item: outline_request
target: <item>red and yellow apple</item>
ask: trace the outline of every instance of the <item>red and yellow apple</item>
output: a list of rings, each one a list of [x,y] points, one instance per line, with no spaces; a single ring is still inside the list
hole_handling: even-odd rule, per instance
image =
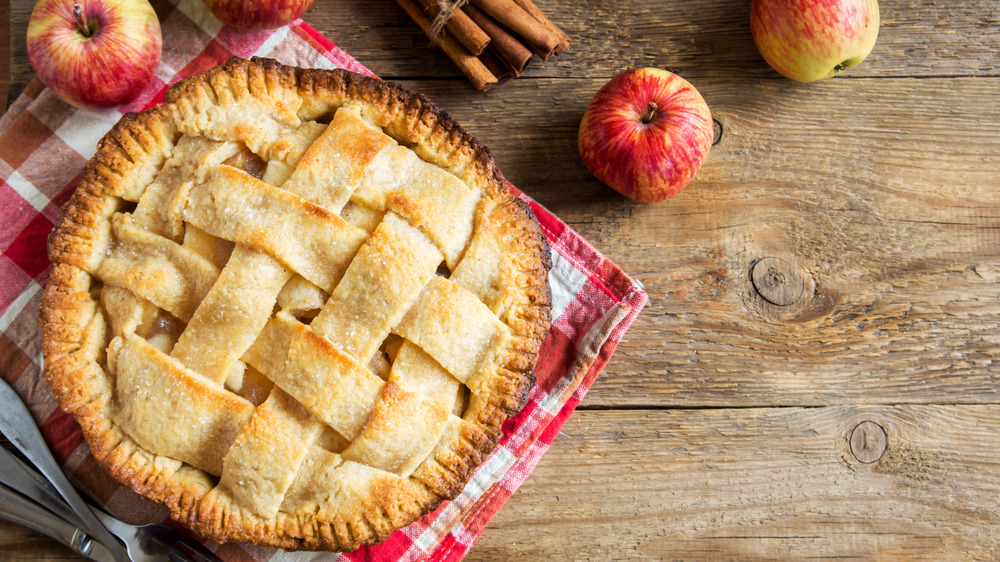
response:
[[[148,83],[158,68],[162,47],[161,29],[156,14],[147,0],[40,0],[33,9],[27,29],[27,49],[30,62],[40,80],[58,96],[74,106],[90,109],[115,106],[133,99]]]
[[[637,68],[622,72],[598,90],[585,112],[578,131],[578,146],[584,164],[601,181],[629,198],[646,203],[661,202],[674,196],[688,184],[701,167],[712,145],[714,130],[710,111],[702,96],[690,83],[674,73],[659,68]]]
[[[794,80],[809,82],[832,77],[861,63],[873,49],[878,33],[880,20],[877,0],[754,0],[751,7],[751,33],[761,55],[779,73]]]
[[[299,17],[313,4],[315,0],[203,0],[211,12],[224,23],[233,27],[267,29],[276,28],[287,24]]]

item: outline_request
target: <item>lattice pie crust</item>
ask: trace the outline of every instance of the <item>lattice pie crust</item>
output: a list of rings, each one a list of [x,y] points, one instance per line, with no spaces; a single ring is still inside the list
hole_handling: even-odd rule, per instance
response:
[[[45,373],[63,407],[76,417],[97,460],[120,482],[169,508],[173,517],[207,538],[299,549],[349,550],[378,541],[462,490],[472,471],[498,443],[501,424],[521,408],[534,381],[533,364],[550,322],[549,250],[530,209],[511,194],[486,149],[426,98],[389,83],[342,71],[303,70],[264,59],[235,60],[173,86],[164,103],[142,114],[125,116],[101,142],[48,245],[54,268],[42,301]]]

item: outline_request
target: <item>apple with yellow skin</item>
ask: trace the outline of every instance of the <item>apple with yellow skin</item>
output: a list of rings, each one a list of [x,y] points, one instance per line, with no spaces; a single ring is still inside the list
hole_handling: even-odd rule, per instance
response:
[[[131,100],[148,84],[158,68],[162,49],[161,29],[156,14],[147,0],[40,0],[35,6],[30,17],[27,32],[27,49],[30,63],[39,79],[60,98],[77,107],[95,109],[116,106]]]
[[[878,0],[754,0],[751,7],[751,31],[758,50],[769,65],[784,76],[798,81],[809,82],[830,78],[861,63],[873,49],[877,38],[880,22]]]
[[[231,26],[243,28],[271,29],[286,25],[302,15],[313,4],[315,0],[203,0],[211,12],[224,23]]]
[[[713,120],[707,104],[694,86],[676,74],[657,68],[636,68],[624,72],[613,78],[597,92],[585,112],[578,131],[578,149],[585,165],[599,180],[629,198],[646,203],[662,202],[676,195],[693,179],[707,157],[714,137]]]

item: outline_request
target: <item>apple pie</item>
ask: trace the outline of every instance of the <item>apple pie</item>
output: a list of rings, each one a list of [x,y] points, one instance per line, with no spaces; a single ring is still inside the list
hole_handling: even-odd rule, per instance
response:
[[[521,409],[534,382],[535,359],[550,324],[549,249],[530,207],[512,194],[486,148],[432,102],[393,83],[347,72],[288,67],[268,59],[234,60],[172,86],[163,103],[143,113],[126,115],[101,141],[48,243],[53,270],[41,302],[45,374],[59,403],[76,418],[96,459],[117,481],[170,509],[172,517],[206,538],[298,549],[343,551],[378,542],[461,491],[475,469],[498,444],[502,424]]]

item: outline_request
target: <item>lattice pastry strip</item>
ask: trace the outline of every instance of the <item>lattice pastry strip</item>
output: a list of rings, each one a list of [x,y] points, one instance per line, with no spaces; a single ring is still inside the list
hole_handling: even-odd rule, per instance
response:
[[[170,354],[192,370],[221,385],[236,362],[252,344],[271,315],[277,296],[292,274],[273,258],[260,250],[239,243],[234,250],[227,264],[191,319]]]
[[[327,302],[329,295],[318,287],[295,273],[288,281],[279,293],[277,299],[277,304],[279,308],[294,316],[303,315],[317,311]]]
[[[342,435],[351,440],[357,436],[379,397],[384,381],[325,339],[284,311],[279,311],[266,325],[254,344],[244,355],[244,359],[299,402],[314,415]]]
[[[325,537],[329,541],[346,542],[372,528],[382,535],[392,531],[394,526],[405,524],[405,520],[392,520],[400,513],[406,513],[412,510],[409,504],[418,505],[430,497],[428,492],[412,486],[406,478],[353,461],[344,461],[341,455],[313,447],[307,456],[280,509],[297,517],[308,516],[315,514],[344,514],[330,520],[331,526],[324,530],[333,536]],[[395,506],[402,509],[386,511],[373,505],[371,496],[373,488],[381,496],[392,497]]]
[[[395,354],[389,379],[380,401],[360,436],[342,452],[343,457],[402,476],[409,476],[427,457],[439,441],[451,412],[460,397],[462,385],[435,361],[411,342],[403,342]]]
[[[450,280],[463,286],[485,303],[494,313],[499,314],[506,305],[500,292],[504,284],[502,277],[504,270],[500,265],[504,262],[505,256],[498,230],[503,225],[494,225],[488,218],[492,209],[488,200],[482,200],[476,210],[475,221],[485,226],[479,228],[470,241],[462,260],[453,270]]]
[[[395,143],[392,139],[360,118],[359,108],[347,106],[340,108],[327,128],[310,146],[299,159],[296,167],[290,178],[280,186],[285,189],[334,213],[340,212],[364,177],[365,171],[374,158],[382,151]]]
[[[391,379],[385,385],[381,395],[360,435],[341,453],[344,458],[405,477],[409,475],[423,461],[439,439],[455,399],[455,394],[410,392],[405,390],[395,381]]]
[[[350,225],[338,216],[289,192],[265,183],[239,170],[226,166],[219,166],[210,173],[206,182],[192,188],[184,215],[187,221],[216,236],[262,249],[299,274],[328,292],[332,291],[355,254],[368,237],[367,233]]]
[[[142,326],[151,324],[159,309],[147,301],[138,298],[129,290],[111,285],[103,285],[101,293],[102,301],[109,320],[111,333],[118,334],[131,334]]]
[[[185,321],[191,318],[197,306],[208,292],[219,275],[219,270],[214,264],[197,253],[169,239],[148,232],[132,225],[130,214],[117,214],[111,220],[116,242],[111,248],[95,273],[97,277],[109,283],[121,286]]]
[[[441,277],[436,277],[425,288],[416,304],[410,309],[394,331],[419,346],[458,380],[465,383],[477,375],[483,362],[488,359],[489,351],[494,348],[497,339],[506,337],[509,330],[478,298],[458,284]]]
[[[395,353],[389,380],[395,381],[403,390],[410,392],[439,395],[445,396],[448,403],[453,404],[460,402],[464,385],[446,370],[432,357],[415,344],[404,340]]]
[[[219,488],[228,493],[241,505],[262,517],[274,517],[301,464],[320,431],[321,424],[295,400],[280,389],[274,388],[264,403],[256,407],[248,422],[244,425],[225,457]]]
[[[423,234],[393,213],[388,213],[352,261],[344,277],[311,325],[315,332],[325,337],[336,347],[363,364],[368,362],[392,329],[400,320],[432,277],[442,260],[441,253]]]
[[[190,183],[203,181],[205,175],[209,169],[229,158],[238,152],[239,148],[236,143],[214,141],[201,137],[183,136],[174,147],[172,155],[166,162],[163,169],[149,186],[143,191],[133,215],[135,224],[153,233],[179,241],[184,232],[183,221],[177,202],[178,195],[190,188]]]
[[[284,134],[271,144],[261,156],[266,162],[266,170],[261,179],[272,185],[282,185],[294,172],[300,159],[305,152],[326,129],[327,125],[313,121],[303,121],[299,127]]]
[[[472,232],[474,208],[482,195],[452,174],[421,159],[410,149],[396,145],[381,152],[372,162],[362,183],[351,199],[373,209],[394,211],[419,228],[442,250],[449,267],[454,267],[459,261]]]
[[[234,248],[235,244],[227,240],[218,238],[211,235],[191,224],[185,224],[182,246],[191,250],[207,259],[221,270],[225,267]]]
[[[136,334],[113,340],[109,348],[109,367],[116,372],[116,390],[121,400],[115,415],[117,423],[142,446],[159,454],[181,460],[214,475],[222,474],[224,456],[253,411],[253,405],[246,400],[214,384],[153,347]]]

